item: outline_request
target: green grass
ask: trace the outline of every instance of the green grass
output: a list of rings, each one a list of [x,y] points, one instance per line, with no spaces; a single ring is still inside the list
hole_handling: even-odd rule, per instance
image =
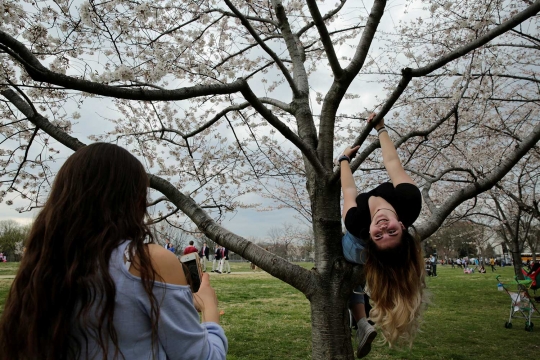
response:
[[[535,332],[525,332],[523,319],[513,319],[513,329],[505,329],[504,324],[507,319],[510,306],[510,297],[504,292],[498,291],[494,273],[489,270],[487,274],[465,274],[459,269],[452,269],[448,266],[438,266],[438,277],[426,279],[432,302],[425,314],[422,329],[411,350],[392,350],[385,346],[374,346],[367,359],[408,359],[481,360],[507,359],[514,360],[540,358],[540,319],[532,320],[536,323]],[[271,359],[311,359],[311,331],[309,303],[303,295],[290,286],[261,271],[252,272],[247,263],[231,263],[233,274],[211,274],[211,283],[218,293],[219,307],[226,312],[221,321],[229,340],[228,360]],[[11,280],[0,280],[0,303],[2,307]],[[16,266],[12,263],[0,264],[0,274],[14,273]],[[497,271],[506,279],[513,279],[513,268],[507,267]],[[309,269],[312,264],[300,264]]]
[[[0,276],[7,275],[15,275],[18,269],[19,263],[17,262],[0,262]]]
[[[431,304],[425,314],[421,333],[417,337],[412,349],[393,350],[385,346],[374,346],[367,359],[445,359],[449,360],[482,359],[532,359],[540,357],[540,319],[536,319],[537,327],[533,333],[524,331],[524,319],[513,319],[513,329],[505,329],[504,324],[507,319],[510,306],[510,297],[504,292],[497,291],[497,283],[494,273],[478,274],[465,274],[459,269],[452,269],[448,266],[438,266],[438,278],[427,278],[428,288],[431,294]],[[212,274],[211,282],[218,294],[220,306],[226,313],[222,318],[222,324],[230,341],[228,359],[311,359],[311,329],[309,303],[302,294],[291,287],[263,272],[249,274],[246,264],[232,264],[233,275]],[[513,268],[507,267],[497,271],[506,279],[513,279]],[[309,269],[311,264],[301,264]]]

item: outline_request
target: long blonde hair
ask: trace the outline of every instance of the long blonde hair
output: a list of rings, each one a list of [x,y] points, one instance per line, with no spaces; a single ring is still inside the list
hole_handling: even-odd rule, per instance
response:
[[[370,318],[382,332],[384,342],[388,342],[390,346],[405,344],[411,346],[420,324],[421,316],[427,302],[425,291],[425,268],[419,239],[404,230],[401,243],[393,249],[379,250],[371,239],[368,240],[367,250],[367,260],[365,264],[365,272],[366,280],[373,306],[370,312]]]

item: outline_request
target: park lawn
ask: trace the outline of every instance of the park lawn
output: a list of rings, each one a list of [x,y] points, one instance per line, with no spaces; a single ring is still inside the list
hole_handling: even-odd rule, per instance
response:
[[[17,271],[19,266],[19,262],[0,262],[0,276],[9,275],[15,275]]]
[[[540,358],[540,328],[535,328],[535,332],[524,331],[524,319],[513,319],[513,329],[505,329],[504,324],[509,314],[510,298],[506,293],[498,291],[495,274],[500,274],[508,280],[513,279],[513,267],[501,268],[495,273],[478,274],[463,274],[462,270],[438,265],[438,278],[427,278],[427,285],[431,295],[431,303],[424,316],[424,323],[412,349],[392,350],[385,346],[374,346],[367,359],[452,359],[456,360],[475,359],[529,359]],[[229,339],[229,359],[311,359],[311,331],[309,303],[303,295],[291,287],[263,272],[245,274],[244,264],[232,264],[233,274],[211,274],[211,281],[218,294],[221,309],[226,310],[221,322]],[[532,321],[540,325],[540,318]],[[308,268],[309,264],[300,264]]]
[[[452,269],[448,266],[438,266],[438,278],[427,278],[428,289],[431,293],[431,304],[425,314],[422,330],[411,349],[392,350],[385,346],[374,346],[367,359],[444,359],[448,360],[483,359],[489,360],[500,359],[534,359],[540,357],[540,318],[532,321],[536,323],[535,332],[525,332],[523,319],[513,319],[513,329],[505,329],[504,324],[507,319],[510,306],[510,297],[504,292],[497,291],[496,273],[479,274],[465,274],[459,269]],[[311,329],[309,304],[305,297],[295,289],[262,271],[252,272],[247,263],[231,263],[232,274],[211,274],[211,284],[216,290],[220,302],[219,307],[226,312],[221,321],[229,340],[228,360],[271,359],[311,359]],[[11,280],[1,279],[0,284],[0,305],[3,306]],[[513,268],[507,267],[498,269],[497,273],[509,280],[513,277]],[[0,262],[0,274],[8,266]],[[311,264],[299,264],[310,269]],[[11,265],[12,273],[17,265]]]

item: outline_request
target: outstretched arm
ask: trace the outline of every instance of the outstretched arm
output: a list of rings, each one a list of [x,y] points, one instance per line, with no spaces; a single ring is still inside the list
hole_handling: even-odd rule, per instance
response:
[[[356,185],[354,181],[349,161],[345,160],[340,162],[341,180],[341,184],[343,195],[344,201],[342,215],[343,220],[345,220],[345,217],[349,209],[357,206],[356,202],[357,190]],[[350,159],[355,155],[359,148],[359,146],[352,148],[348,148],[342,153]]]
[[[375,129],[379,132],[379,139],[381,146],[383,158],[383,162],[385,167],[395,188],[399,183],[407,183],[416,184],[413,180],[405,171],[402,165],[395,147],[384,126],[384,119],[382,119],[375,125]],[[368,123],[377,115],[373,113],[367,119]]]

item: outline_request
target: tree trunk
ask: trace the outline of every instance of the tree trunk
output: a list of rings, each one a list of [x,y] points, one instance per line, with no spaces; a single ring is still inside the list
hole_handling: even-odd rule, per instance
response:
[[[519,242],[519,238],[515,235],[512,239],[511,250],[513,264],[515,275],[519,278],[517,279],[523,280],[524,278],[522,271],[521,250],[522,250]]]
[[[351,332],[349,326],[349,318],[347,307],[348,298],[342,294],[342,289],[340,285],[336,284],[320,288],[310,299],[311,304],[312,336],[312,360],[351,360],[355,358],[352,343]]]
[[[340,184],[328,185],[325,180],[312,176],[307,186],[311,196],[313,213],[313,228],[315,240],[316,263],[314,271],[316,275],[312,289],[305,294],[311,303],[312,331],[312,360],[350,360],[354,359],[347,303],[354,286],[360,283],[363,269],[359,266],[355,266],[345,260],[341,243],[342,231],[340,201]]]

